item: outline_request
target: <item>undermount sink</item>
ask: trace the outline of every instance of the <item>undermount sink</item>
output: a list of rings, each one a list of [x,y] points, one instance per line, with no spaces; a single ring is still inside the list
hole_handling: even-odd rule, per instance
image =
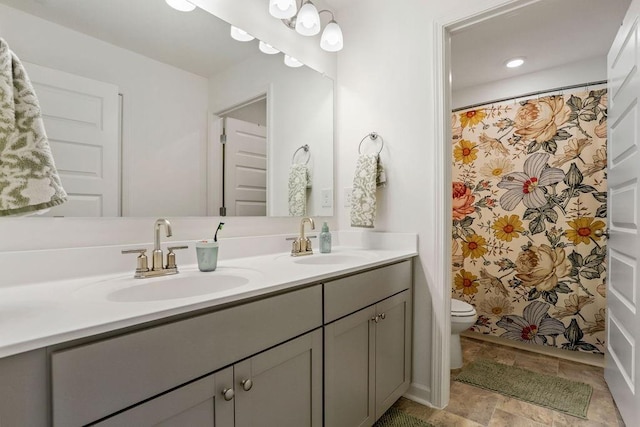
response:
[[[317,265],[334,265],[347,264],[361,261],[372,258],[371,256],[359,253],[331,253],[327,254],[315,254],[294,258],[294,262],[298,264]]]
[[[106,297],[109,301],[122,302],[136,302],[165,300],[198,296],[209,294],[215,292],[220,292],[239,287],[249,283],[249,278],[226,274],[220,275],[211,275],[195,277],[178,277],[160,282],[148,282],[134,285],[116,290],[106,295]]]
[[[170,300],[195,297],[224,292],[247,285],[258,276],[257,272],[236,268],[220,268],[214,272],[204,273],[197,271],[190,271],[173,275],[147,279],[135,279],[130,277],[105,280],[80,288],[76,292],[77,296],[87,296],[97,299],[115,302],[148,302]]]

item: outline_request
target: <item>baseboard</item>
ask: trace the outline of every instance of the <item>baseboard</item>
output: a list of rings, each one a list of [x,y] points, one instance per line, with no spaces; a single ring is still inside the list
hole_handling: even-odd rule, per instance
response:
[[[476,332],[466,331],[459,334],[463,337],[502,345],[528,351],[535,353],[556,357],[562,359],[603,368],[605,363],[603,355],[564,350],[554,347],[528,344],[490,335],[476,333]]]
[[[407,392],[402,396],[408,399],[423,405],[431,407],[434,407],[431,402],[431,389],[423,385],[412,382]]]

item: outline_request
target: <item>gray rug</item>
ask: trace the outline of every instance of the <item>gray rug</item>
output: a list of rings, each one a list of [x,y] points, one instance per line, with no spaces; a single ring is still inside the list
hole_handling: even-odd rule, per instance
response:
[[[402,411],[393,407],[384,413],[380,419],[375,423],[373,427],[433,427],[431,424],[409,415]]]
[[[506,365],[480,358],[464,368],[455,380],[496,392],[527,402],[555,410],[570,415],[582,418],[586,418],[592,392],[592,387],[587,384],[558,377],[534,372],[521,368]]]

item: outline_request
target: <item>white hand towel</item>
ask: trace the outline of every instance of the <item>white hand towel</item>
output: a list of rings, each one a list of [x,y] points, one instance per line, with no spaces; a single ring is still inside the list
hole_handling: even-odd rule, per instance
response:
[[[23,214],[53,207],[66,201],[66,194],[61,184],[54,162],[45,130],[38,101],[34,90],[22,64],[3,39],[0,39],[0,216]]]
[[[290,169],[289,178],[288,196],[289,212],[289,216],[306,216],[307,188],[309,181],[309,172],[307,166],[304,164],[293,164]]]
[[[362,154],[358,158],[353,181],[351,208],[351,227],[373,228],[376,214],[376,185],[378,174],[378,167],[379,163],[377,154]]]

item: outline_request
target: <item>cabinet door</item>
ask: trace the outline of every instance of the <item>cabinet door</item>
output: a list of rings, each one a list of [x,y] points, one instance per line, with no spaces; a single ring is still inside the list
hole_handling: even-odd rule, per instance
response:
[[[374,375],[375,365],[373,348],[375,336],[375,324],[373,320],[376,314],[375,307],[371,306],[325,326],[325,425],[332,427],[344,427],[371,426],[375,420],[374,392]]]
[[[322,330],[318,329],[307,334],[252,357],[234,366],[234,378],[236,392],[236,427],[322,427]]]
[[[375,329],[375,373],[376,419],[380,417],[408,388],[410,384],[411,366],[411,300],[409,291],[405,291],[392,297],[382,301],[376,305],[376,314],[380,317]]]
[[[133,426],[142,427],[146,426],[173,427],[195,426],[202,427],[209,426],[214,427],[234,427],[234,402],[231,394],[227,394],[228,401],[223,396],[223,391],[233,387],[233,368],[230,367],[144,403],[96,424],[101,427],[128,427]]]

